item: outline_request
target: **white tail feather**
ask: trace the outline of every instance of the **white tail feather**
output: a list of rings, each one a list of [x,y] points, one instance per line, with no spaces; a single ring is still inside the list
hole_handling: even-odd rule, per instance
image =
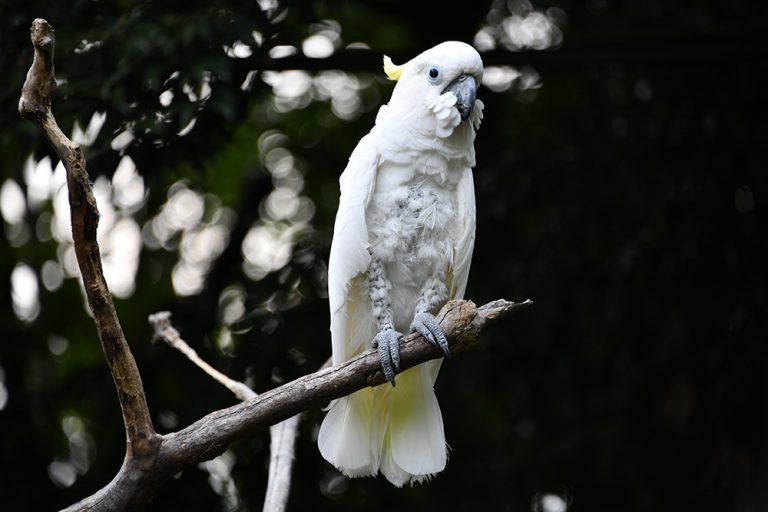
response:
[[[364,389],[338,400],[332,405],[321,426],[318,437],[318,445],[322,456],[346,475],[351,477],[376,475],[379,468],[379,445],[373,434],[373,429],[377,426],[373,420],[373,389]]]
[[[423,364],[408,370],[397,376],[398,380],[398,387],[390,396],[389,408],[388,449],[392,455],[392,462],[399,468],[410,475],[410,480],[420,480],[443,470],[446,464],[447,456],[442,415],[433,388],[433,381],[430,370],[429,364]]]
[[[442,417],[433,388],[433,361],[407,370],[397,376],[397,386],[393,388],[386,384],[373,389],[368,388],[338,400],[332,405],[321,426],[318,438],[318,443],[322,456],[349,477],[371,476],[380,471],[393,484],[399,487],[405,484],[427,480],[445,468],[447,455]]]

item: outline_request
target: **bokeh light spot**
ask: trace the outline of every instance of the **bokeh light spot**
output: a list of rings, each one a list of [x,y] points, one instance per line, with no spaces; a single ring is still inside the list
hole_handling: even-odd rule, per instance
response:
[[[0,189],[0,213],[7,224],[16,224],[22,221],[26,212],[26,203],[23,191],[17,182],[7,178]]]
[[[552,493],[543,493],[535,496],[532,501],[532,512],[566,512],[568,508],[568,501],[559,495]]]
[[[64,488],[71,487],[75,482],[77,478],[77,472],[75,466],[68,461],[56,460],[49,464],[48,469],[48,475],[52,482],[59,487]]]
[[[14,311],[18,319],[25,323],[30,323],[36,319],[40,311],[39,294],[37,276],[30,266],[23,263],[18,263],[10,275],[11,287],[11,293]]]

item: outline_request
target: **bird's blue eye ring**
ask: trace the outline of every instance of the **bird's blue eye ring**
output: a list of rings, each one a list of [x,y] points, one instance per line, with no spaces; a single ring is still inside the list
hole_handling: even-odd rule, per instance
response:
[[[431,66],[427,72],[427,77],[429,82],[435,84],[439,82],[441,78],[441,69],[437,66]]]

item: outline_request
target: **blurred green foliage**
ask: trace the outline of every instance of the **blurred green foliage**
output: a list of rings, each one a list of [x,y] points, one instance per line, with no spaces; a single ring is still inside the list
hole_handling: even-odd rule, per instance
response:
[[[123,458],[124,438],[119,406],[77,279],[61,276],[67,243],[55,238],[53,195],[38,204],[31,200],[26,165],[53,155],[33,126],[15,116],[15,107],[32,54],[28,33],[32,18],[45,17],[57,31],[56,70],[60,83],[53,110],[64,132],[86,127],[95,112],[107,113],[103,127],[85,149],[91,178],[111,193],[100,209],[142,231],[134,288],[117,301],[118,314],[138,362],[156,426],[165,433],[235,400],[172,349],[150,343],[149,313],[169,309],[183,337],[217,368],[262,390],[317,369],[330,354],[324,270],[338,195],[337,177],[393,87],[378,70],[383,52],[401,61],[445,39],[471,41],[485,27],[497,40],[487,57],[520,77],[480,89],[486,116],[477,140],[478,233],[467,297],[477,301],[533,298],[535,307],[484,332],[481,349],[444,365],[437,387],[451,450],[449,467],[431,483],[398,490],[379,479],[346,480],[321,459],[314,441],[322,411],[309,411],[301,427],[290,510],[546,510],[539,498],[553,492],[567,501],[573,511],[761,510],[768,506],[766,332],[768,285],[764,203],[767,181],[765,5],[745,2],[538,2],[414,3],[398,1],[279,2],[75,1],[68,4],[43,0],[34,4],[5,1],[0,18],[0,104],[0,156],[5,216],[14,212],[13,189],[23,193],[19,220],[5,217],[0,267],[6,280],[0,299],[0,457],[0,502],[31,510],[54,510],[90,494],[112,479]],[[267,474],[268,438],[265,432],[230,448],[225,471],[192,467],[163,488],[150,510],[260,510]],[[273,54],[319,35],[335,49],[325,58],[289,57],[312,71],[279,73]],[[516,16],[560,35],[539,51],[503,40],[504,26]],[[39,289],[28,320],[22,321],[9,284],[19,265],[35,272]],[[117,169],[124,156],[134,163],[143,195],[129,207],[119,202]],[[181,212],[193,220],[157,239],[163,208],[183,197]],[[127,129],[133,140],[122,148],[112,141]],[[178,270],[185,261],[202,283]],[[125,252],[116,237],[113,256]]]

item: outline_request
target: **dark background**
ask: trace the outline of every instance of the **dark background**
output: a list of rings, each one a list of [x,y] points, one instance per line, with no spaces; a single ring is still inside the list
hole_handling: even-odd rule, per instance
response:
[[[134,290],[115,302],[139,367],[158,430],[179,429],[213,410],[235,403],[231,396],[172,349],[152,344],[147,315],[169,309],[183,337],[217,368],[262,390],[315,370],[330,356],[325,271],[337,198],[337,180],[354,145],[369,129],[392,87],[379,68],[384,52],[400,63],[443,39],[473,40],[480,29],[495,35],[496,49],[483,51],[486,68],[504,65],[521,76],[505,86],[479,89],[487,109],[476,147],[477,237],[467,296],[479,304],[497,298],[534,299],[534,307],[483,332],[481,348],[445,364],[436,385],[451,450],[448,468],[429,484],[396,490],[383,479],[345,480],[319,456],[314,440],[323,412],[311,409],[301,425],[289,510],[547,510],[540,498],[556,494],[575,511],[754,511],[768,508],[766,333],[768,298],[765,203],[768,169],[766,115],[766,6],[760,2],[669,1],[435,2],[280,2],[265,12],[254,2],[215,1],[206,3],[133,1],[5,2],[0,5],[0,165],[4,186],[27,193],[24,162],[53,155],[33,125],[18,118],[16,104],[31,57],[28,30],[33,18],[44,17],[55,27],[57,76],[62,79],[53,109],[66,134],[77,120],[83,128],[96,110],[108,114],[100,134],[85,150],[92,179],[111,178],[123,154],[131,157],[144,182],[144,200],[132,208],[113,206],[116,213],[144,230]],[[45,261],[60,262],[65,244],[50,237],[50,199],[5,222],[0,267],[5,282],[0,298],[0,502],[28,510],[54,510],[88,495],[112,479],[123,458],[124,434],[115,392],[76,278],[46,289],[41,276]],[[149,510],[260,510],[267,475],[268,437],[265,432],[232,447],[222,469],[190,468],[160,491]],[[248,91],[240,87],[250,70],[295,68],[309,71],[292,84],[336,70],[335,78],[357,86],[354,106],[337,117],[327,94],[306,91],[284,104],[257,72]],[[196,228],[216,226],[229,236],[203,264],[204,287],[192,296],[179,294],[171,276]],[[146,239],[159,210],[183,186],[204,204],[204,213],[159,246]],[[290,241],[290,257],[272,271],[244,271],[242,243],[253,226]],[[20,263],[38,274],[37,314],[14,314],[10,276]],[[335,32],[335,53],[325,58],[266,59],[272,48]],[[544,33],[522,24],[528,45],[501,36],[514,20],[548,22]],[[274,214],[286,189],[302,205],[294,216]],[[253,47],[247,58],[228,58],[223,48],[239,40]],[[128,125],[135,140],[120,153],[109,142]],[[168,106],[157,100],[166,88],[176,95]],[[195,127],[182,137],[176,134],[195,117]],[[263,45],[254,45],[253,30],[262,34]],[[200,100],[205,79],[212,93]]]

